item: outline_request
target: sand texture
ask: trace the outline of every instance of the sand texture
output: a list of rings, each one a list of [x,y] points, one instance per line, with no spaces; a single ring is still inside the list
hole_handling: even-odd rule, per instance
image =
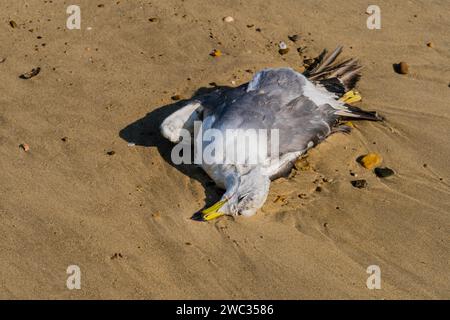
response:
[[[418,299],[450,298],[450,144],[450,1],[376,1],[381,8],[382,30],[367,29],[367,1],[230,1],[169,0],[147,1],[78,0],[81,10],[81,30],[66,29],[67,1],[28,1],[2,0],[0,14],[0,62],[0,100],[0,298],[90,299],[94,298],[279,299]],[[288,66],[301,71],[304,56],[316,57],[323,48],[345,45],[344,57],[358,57],[364,68],[358,88],[363,97],[361,108],[375,110],[387,118],[384,123],[358,122],[350,135],[336,134],[307,154],[308,166],[272,183],[268,201],[254,218],[224,218],[205,224],[189,220],[192,214],[219,199],[221,195],[201,169],[189,165],[176,166],[170,163],[171,144],[160,137],[158,127],[162,119],[183,103],[170,98],[178,94],[183,100],[216,85],[236,86],[250,80],[255,71],[268,67]],[[357,157],[373,151],[383,156],[383,165],[395,170],[395,175],[382,180],[356,162]],[[66,267],[78,264],[82,273],[82,290],[66,289]],[[379,265],[382,273],[382,290],[369,290],[366,286],[368,265]],[[408,75],[394,73],[393,64],[402,61],[409,65]],[[353,187],[351,172],[367,182],[366,189]],[[18,77],[40,66],[39,75],[27,80]],[[291,50],[283,56],[278,53],[278,43],[283,40]],[[287,38],[295,33],[301,37],[295,44]],[[209,56],[213,49],[221,50],[221,57]],[[297,48],[307,46],[305,53],[299,56]],[[225,16],[233,16],[234,22],[223,22]],[[18,145],[28,144],[28,152]]]

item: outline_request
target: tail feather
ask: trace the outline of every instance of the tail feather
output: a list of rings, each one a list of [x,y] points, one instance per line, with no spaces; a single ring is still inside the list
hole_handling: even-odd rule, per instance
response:
[[[362,68],[359,64],[357,58],[352,58],[336,63],[334,63],[343,50],[343,46],[338,46],[329,56],[327,50],[323,50],[319,57],[315,59],[314,64],[309,67],[305,73],[305,74],[310,80],[323,86],[328,91],[333,93],[340,98],[353,89],[361,76],[360,72]],[[380,121],[384,119],[374,111],[365,111],[357,107],[348,104],[344,98],[344,100],[338,99],[345,102],[342,106],[336,110],[334,114],[342,117],[374,121]]]
[[[337,91],[333,91],[334,93],[341,94],[354,88],[357,82],[360,78],[360,70],[363,68],[358,64],[358,60],[355,58],[348,59],[342,62],[333,64],[344,49],[340,46],[327,56],[327,52],[325,49],[316,60],[316,63],[307,70],[306,75],[310,80],[323,84],[328,82],[332,82],[335,88],[336,78],[341,84],[341,88]]]
[[[345,104],[344,108],[336,111],[335,114],[340,116],[343,117],[350,118],[354,118],[364,120],[377,121],[381,121],[384,119],[375,111],[365,111],[357,107],[348,105],[349,104]]]
[[[324,61],[317,66],[316,70],[312,70],[313,73],[318,73],[322,71],[333,63],[343,50],[343,46],[340,46],[334,50]]]

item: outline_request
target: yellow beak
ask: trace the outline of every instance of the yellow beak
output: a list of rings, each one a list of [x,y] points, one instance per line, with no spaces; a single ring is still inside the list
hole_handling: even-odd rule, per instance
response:
[[[219,201],[210,207],[199,212],[193,215],[192,219],[196,220],[205,221],[209,221],[217,218],[224,215],[224,213],[217,211],[228,201],[227,199]]]

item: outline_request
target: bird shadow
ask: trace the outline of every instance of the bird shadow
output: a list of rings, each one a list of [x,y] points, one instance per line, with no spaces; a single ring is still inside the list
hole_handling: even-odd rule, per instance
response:
[[[205,191],[205,199],[204,197],[205,207],[203,209],[218,201],[223,193],[215,184],[213,180],[198,166],[193,164],[181,164],[177,165],[172,162],[171,157],[171,152],[174,144],[163,137],[160,132],[159,128],[164,119],[181,108],[190,100],[218,89],[226,90],[230,88],[225,86],[215,86],[213,87],[202,87],[198,89],[190,99],[182,100],[158,107],[141,118],[133,122],[120,130],[119,135],[122,139],[129,143],[133,143],[137,146],[150,147],[156,147],[161,157],[169,164],[183,174],[201,183]]]

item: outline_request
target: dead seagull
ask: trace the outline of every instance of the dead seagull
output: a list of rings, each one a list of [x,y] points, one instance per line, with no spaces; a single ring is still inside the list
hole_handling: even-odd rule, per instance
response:
[[[193,219],[207,221],[223,215],[234,215],[253,216],[266,201],[271,181],[286,174],[291,170],[296,159],[332,134],[338,132],[349,133],[352,127],[344,125],[339,121],[345,118],[351,118],[377,121],[382,119],[377,113],[364,111],[349,104],[362,98],[353,89],[359,79],[361,67],[356,59],[350,59],[335,64],[336,59],[343,50],[340,46],[328,56],[325,49],[303,75],[289,68],[266,69],[257,73],[250,82],[235,88],[218,89],[212,92],[188,101],[186,105],[169,116],[163,121],[160,128],[163,136],[176,144],[184,139],[183,130],[193,133],[196,121],[201,121],[201,133],[214,129],[226,136],[226,140],[214,139],[205,139],[203,135],[198,135],[193,139],[195,147],[204,151],[208,148],[221,151],[225,150],[225,159],[230,152],[223,147],[233,145],[237,140],[242,139],[242,135],[227,135],[224,131],[237,129],[248,130],[276,130],[278,140],[277,151],[275,155],[266,148],[259,148],[262,143],[273,147],[274,141],[270,135],[248,147],[250,152],[258,152],[257,161],[249,162],[250,157],[246,154],[245,161],[223,161],[223,157],[217,157],[215,161],[202,161],[200,165],[218,186],[226,190],[220,201],[207,209],[193,215]]]

